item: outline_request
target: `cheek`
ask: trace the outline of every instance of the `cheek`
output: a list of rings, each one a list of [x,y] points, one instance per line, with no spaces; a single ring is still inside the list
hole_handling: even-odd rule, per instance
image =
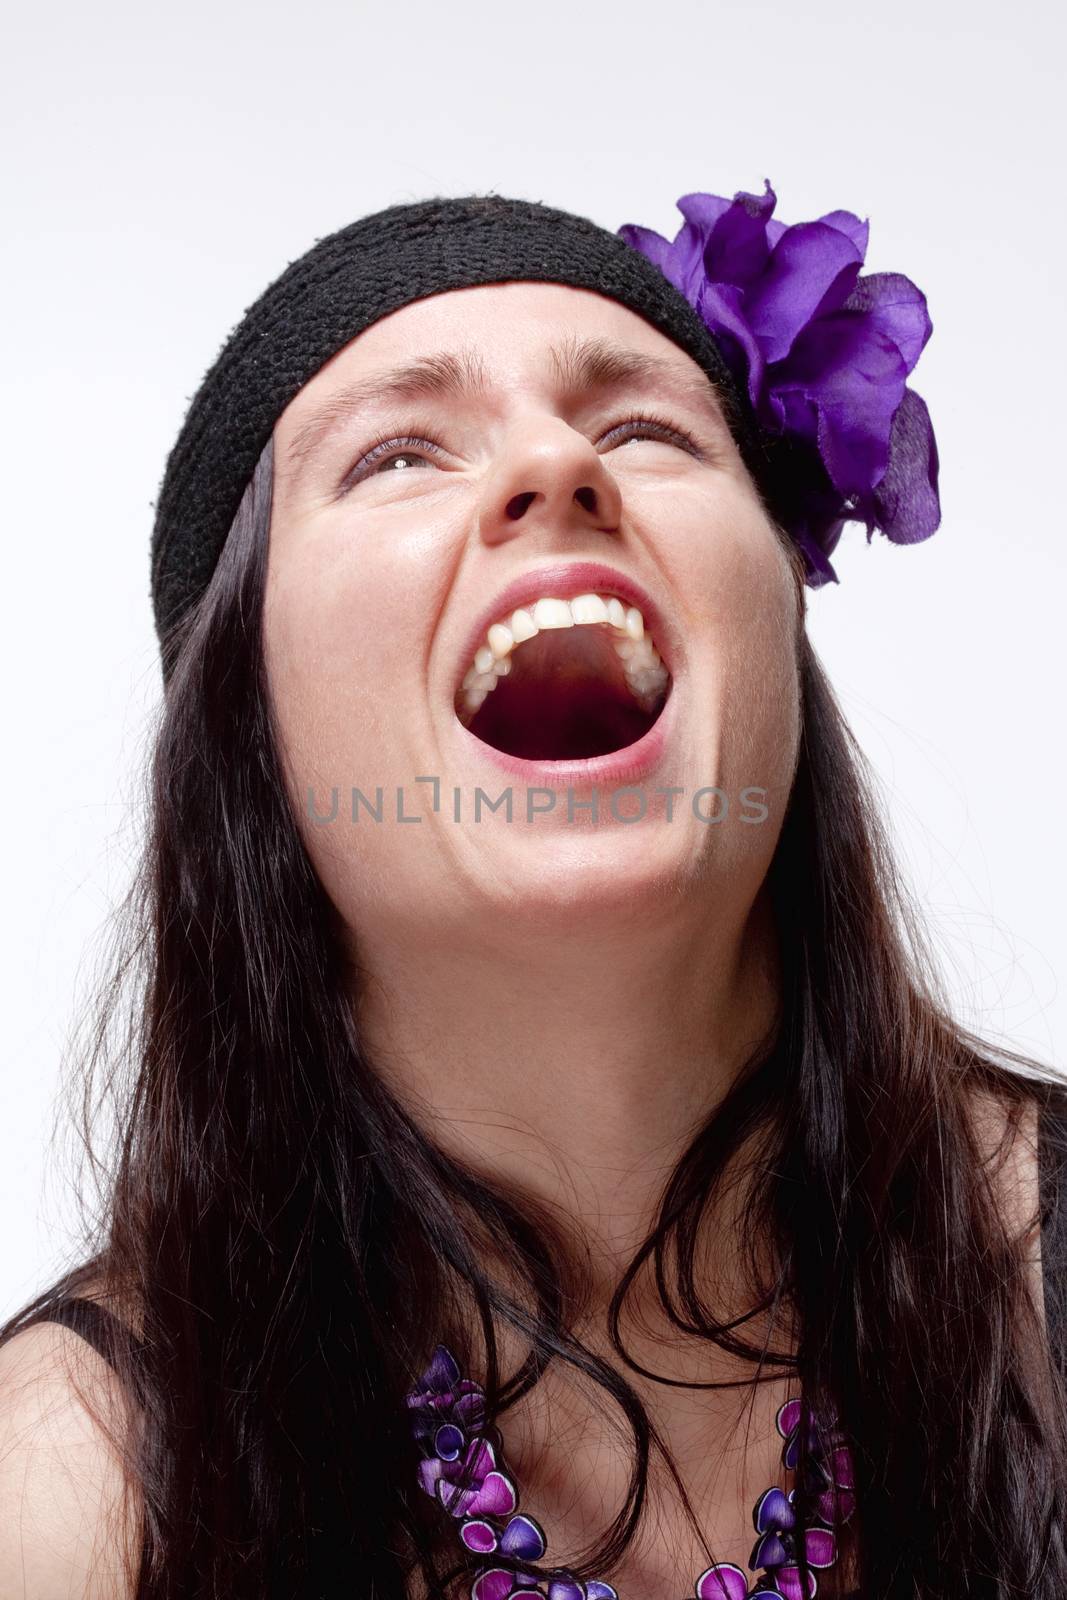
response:
[[[783,543],[751,487],[731,478],[707,494],[697,516],[686,517],[686,574],[679,578],[685,623],[716,705],[713,713],[722,737],[722,755],[738,784],[763,783],[777,791],[791,781],[799,735],[799,690],[796,661],[798,619],[796,582]]]
[[[266,665],[280,730],[293,763],[317,769],[342,767],[346,757],[365,762],[386,749],[400,722],[400,710],[425,683],[425,641],[433,625],[435,601],[422,531],[388,540],[383,532],[361,528],[358,537],[337,518],[317,528],[283,528],[270,538],[264,620]]]
[[[772,797],[772,814],[781,814],[788,799],[799,746],[800,702],[797,663],[797,609],[795,579],[772,527],[764,520],[765,532],[752,559],[731,569],[724,590],[731,610],[722,627],[722,659],[725,690],[723,715],[738,762],[737,781],[765,786]]]
[[[795,581],[781,540],[746,476],[723,473],[709,483],[696,485],[675,505],[673,535],[662,540],[663,548],[674,552],[672,567],[683,619],[696,638],[741,635],[755,641],[756,635],[793,625],[797,609]]]

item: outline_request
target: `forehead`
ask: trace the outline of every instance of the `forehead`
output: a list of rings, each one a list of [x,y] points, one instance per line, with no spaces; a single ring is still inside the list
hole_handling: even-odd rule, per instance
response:
[[[643,382],[655,385],[705,409],[720,410],[714,384],[686,352],[630,308],[595,292],[564,285],[522,281],[460,288],[414,301],[381,318],[344,346],[305,384],[281,414],[275,430],[279,443],[295,461],[307,455],[333,416],[433,393],[448,401],[497,389],[580,390]]]

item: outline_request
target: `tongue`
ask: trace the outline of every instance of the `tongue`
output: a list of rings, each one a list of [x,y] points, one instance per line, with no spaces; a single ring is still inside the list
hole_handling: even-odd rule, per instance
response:
[[[521,758],[557,760],[593,757],[615,751],[639,740],[656,719],[638,704],[625,680],[622,666],[605,631],[592,625],[570,630],[547,630],[517,648],[512,658],[512,669],[488,695],[468,726],[477,737],[501,751]]]

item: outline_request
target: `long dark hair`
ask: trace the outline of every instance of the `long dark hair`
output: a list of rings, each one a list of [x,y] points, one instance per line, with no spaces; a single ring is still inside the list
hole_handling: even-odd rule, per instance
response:
[[[665,1188],[655,1228],[617,1288],[612,1308],[617,1367],[583,1346],[564,1315],[581,1280],[573,1244],[527,1197],[483,1181],[443,1152],[385,1086],[360,1037],[337,915],[311,867],[288,804],[272,722],[260,635],[274,456],[269,443],[246,492],[209,591],[167,641],[171,673],[148,778],[148,844],[118,920],[119,944],[77,1072],[86,1076],[87,1139],[106,1106],[118,1129],[88,1258],[0,1328],[6,1339],[66,1295],[94,1286],[127,1312],[112,1360],[141,1404],[121,1443],[144,1520],[137,1600],[402,1599],[415,1571],[431,1594],[451,1594],[480,1561],[460,1548],[452,1519],[422,1491],[404,1399],[442,1337],[485,1382],[489,1424],[530,1390],[553,1360],[619,1405],[633,1434],[634,1462],[627,1500],[601,1540],[569,1565],[580,1578],[606,1574],[634,1536],[645,1500],[650,1452],[666,1450],[625,1370],[618,1315],[630,1283],[649,1260],[674,1323],[752,1363],[752,1380],[793,1372],[814,1410],[832,1407],[853,1444],[858,1492],[854,1553],[864,1600],[1067,1595],[1063,1516],[1067,1471],[1064,1390],[1024,1287],[1026,1242],[1007,1225],[990,1152],[976,1134],[972,1106],[985,1095],[1006,1111],[1006,1138],[1027,1108],[1051,1100],[1058,1078],[1024,1056],[992,1048],[952,1021],[919,925],[897,878],[864,763],[808,639],[798,598],[797,662],[804,720],[798,769],[768,882],[782,953],[779,1022],[696,1134]],[[773,1245],[773,1271],[752,1253],[753,1312],[780,1307],[783,1349],[745,1338],[745,1319],[720,1322],[695,1269],[697,1245],[735,1151],[755,1148],[743,1237]],[[530,1351],[518,1372],[501,1371],[497,1333],[508,1325]],[[491,1256],[508,1261],[521,1295],[486,1267]],[[824,1573],[821,1594],[844,1580]]]

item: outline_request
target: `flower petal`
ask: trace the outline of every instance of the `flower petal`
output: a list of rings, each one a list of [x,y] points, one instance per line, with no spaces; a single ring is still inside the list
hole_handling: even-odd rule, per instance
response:
[[[801,1415],[801,1402],[797,1397],[786,1401],[780,1408],[776,1417],[776,1429],[784,1439],[799,1426]]]
[[[473,1482],[480,1482],[496,1465],[496,1458],[493,1446],[487,1438],[481,1436],[471,1440],[463,1458],[463,1471],[469,1474]]]
[[[431,1362],[420,1380],[420,1388],[439,1394],[452,1388],[460,1381],[460,1372],[454,1356],[446,1346],[439,1344],[435,1349]]]
[[[546,1550],[546,1538],[539,1524],[532,1517],[519,1513],[510,1518],[500,1537],[499,1546],[502,1552],[525,1559],[540,1560]]]
[[[482,1425],[485,1415],[485,1400],[483,1392],[479,1390],[472,1390],[459,1395],[453,1407],[453,1414],[458,1422],[470,1432],[477,1431]]]
[[[670,279],[693,305],[700,288],[707,280],[704,258],[704,251],[712,231],[720,219],[729,210],[732,200],[703,193],[694,193],[680,197],[677,204],[685,219],[671,246]]]
[[[801,393],[816,409],[818,450],[834,486],[843,497],[870,492],[886,473],[892,420],[903,398],[906,373],[903,359],[894,343],[877,326],[857,314],[847,312],[822,318],[802,333],[788,359],[769,380],[778,392]]]
[[[460,1541],[470,1550],[480,1553],[491,1553],[497,1549],[498,1541],[496,1532],[488,1522],[477,1519],[472,1519],[463,1523],[460,1529]]]
[[[548,1600],[584,1600],[584,1588],[582,1584],[574,1580],[551,1580],[548,1586]]]
[[[835,228],[851,240],[861,257],[865,258],[869,240],[869,222],[862,220],[847,210],[835,210],[816,219],[826,225]]]
[[[832,1485],[832,1476],[829,1467],[821,1454],[817,1453],[809,1456],[805,1464],[804,1479],[803,1485],[806,1496],[819,1495]]]
[[[437,1429],[434,1440],[434,1448],[435,1454],[445,1461],[452,1461],[457,1459],[466,1442],[464,1434],[461,1429],[450,1423],[444,1423]]]
[[[831,1458],[831,1468],[833,1480],[839,1487],[851,1489],[855,1488],[854,1467],[851,1453],[847,1445],[840,1445],[833,1452]]]
[[[754,1508],[753,1519],[756,1531],[761,1534],[770,1530],[777,1531],[789,1531],[795,1526],[796,1516],[793,1507],[785,1493],[779,1487],[773,1486],[764,1492]]]
[[[767,269],[746,295],[745,310],[768,364],[786,358],[799,334],[816,318],[843,306],[855,284],[863,257],[849,238],[823,222],[800,223],[787,228],[772,251]]]
[[[710,1567],[696,1580],[696,1600],[746,1600],[749,1586],[747,1577],[739,1568],[731,1564],[722,1563]]]
[[[710,281],[743,287],[752,283],[766,270],[771,251],[767,235],[766,224],[776,204],[776,195],[766,179],[764,196],[756,196],[741,192],[735,195],[733,203],[720,215],[710,230],[703,254],[704,269]]]
[[[686,221],[680,229],[674,240],[670,242],[652,230],[629,224],[619,228],[616,233],[628,244],[648,257],[691,304],[695,304],[696,295],[704,279],[703,252],[706,235],[701,229]]]
[[[823,1568],[831,1566],[836,1558],[836,1544],[832,1532],[820,1529],[810,1529],[805,1532],[804,1537],[805,1551],[809,1566]]]
[[[442,1505],[453,1517],[461,1519],[481,1509],[474,1505],[477,1491],[472,1488],[463,1489],[442,1476],[437,1482],[436,1487],[437,1498]]]
[[[513,1482],[501,1472],[494,1470],[487,1475],[478,1489],[474,1492],[468,1509],[473,1513],[500,1516],[506,1515],[515,1510],[517,1502],[517,1495]]]
[[[775,1580],[780,1593],[787,1600],[810,1600],[817,1592],[817,1581],[814,1574],[809,1573],[806,1586],[802,1585],[799,1568],[792,1566],[784,1566],[775,1573]]]
[[[932,332],[932,323],[928,312],[926,298],[913,282],[901,273],[867,274],[858,280],[845,305],[845,310],[862,314],[893,341],[904,360],[906,372],[910,374]]]
[[[789,527],[789,531],[803,554],[806,572],[805,582],[814,589],[830,582],[840,582],[829,558],[839,541],[846,519],[841,518],[819,523],[817,527],[795,518]],[[795,1441],[784,1451],[783,1460],[787,1467],[795,1467],[799,1445]]]
[[[839,1488],[836,1504],[832,1487],[819,1496],[816,1503],[816,1515],[829,1526],[834,1526],[838,1523],[847,1521],[855,1511],[856,1497],[852,1490]]]
[[[751,405],[758,411],[764,385],[765,363],[763,353],[741,309],[742,291],[733,286],[702,281],[696,293],[695,309],[714,337],[726,364],[741,387],[747,390]]]
[[[653,230],[637,224],[624,224],[616,230],[617,234],[624,242],[645,256],[669,278],[671,274],[668,270],[674,255],[674,247],[671,242]]]
[[[586,1585],[587,1600],[619,1600],[617,1591],[608,1583],[598,1580],[590,1580]]]
[[[751,1569],[780,1567],[790,1559],[790,1552],[786,1547],[778,1533],[772,1531],[763,1535],[756,1541],[749,1559],[749,1565]]]
[[[940,524],[941,514],[938,488],[939,458],[927,407],[916,391],[906,389],[901,404],[893,418],[886,471],[875,491],[874,502],[878,525],[892,542],[906,544],[919,542],[930,536]]]
[[[676,204],[691,231],[693,239],[699,241],[702,255],[704,246],[718,223],[730,210],[738,196],[731,198],[712,195],[704,192],[691,192],[680,197]]]
[[[488,1569],[480,1574],[473,1584],[471,1590],[471,1600],[508,1600],[513,1588],[513,1575],[508,1569]]]

